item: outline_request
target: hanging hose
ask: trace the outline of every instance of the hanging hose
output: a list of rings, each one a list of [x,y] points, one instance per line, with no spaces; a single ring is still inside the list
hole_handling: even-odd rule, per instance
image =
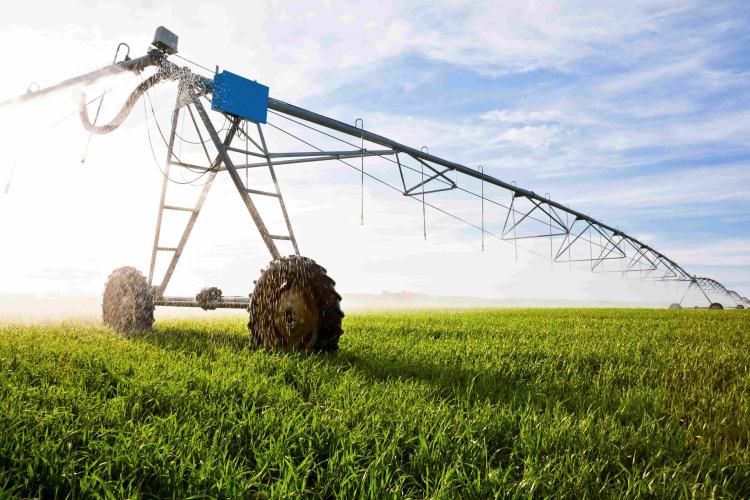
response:
[[[165,77],[160,71],[142,82],[134,89],[117,115],[106,125],[96,125],[92,124],[89,118],[86,103],[86,96],[82,91],[79,95],[79,100],[78,104],[81,121],[85,129],[93,134],[106,134],[112,132],[122,124],[127,117],[138,100],[145,92],[165,78]]]

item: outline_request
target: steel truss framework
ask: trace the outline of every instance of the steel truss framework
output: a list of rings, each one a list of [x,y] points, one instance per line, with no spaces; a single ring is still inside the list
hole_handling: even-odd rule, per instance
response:
[[[750,306],[749,300],[710,278],[692,275],[669,257],[622,231],[543,196],[486,174],[482,168],[474,169],[430,154],[426,148],[416,149],[365,130],[360,119],[353,126],[273,98],[267,101],[271,120],[264,126],[245,121],[233,115],[221,114],[229,126],[218,131],[202,101],[212,92],[213,81],[167,60],[166,53],[153,49],[145,56],[115,64],[19,99],[32,98],[67,86],[92,82],[104,75],[124,70],[139,71],[155,66],[157,71],[132,94],[123,111],[153,85],[164,80],[178,80],[179,89],[167,142],[167,156],[149,273],[149,283],[154,283],[156,258],[161,252],[170,256],[166,271],[156,288],[159,305],[196,305],[194,300],[164,296],[165,291],[218,172],[227,171],[272,258],[281,257],[276,241],[288,241],[299,256],[299,250],[275,172],[275,167],[335,160],[359,171],[363,185],[365,177],[378,181],[421,203],[425,239],[427,234],[426,206],[455,218],[480,231],[483,250],[485,237],[495,238],[520,248],[539,254],[539,245],[533,250],[521,245],[527,241],[549,241],[549,248],[540,254],[554,263],[584,264],[593,272],[616,273],[645,280],[688,283],[681,304],[690,289],[696,287],[710,304],[716,301],[711,296],[730,301],[736,306]],[[197,201],[191,208],[166,204],[170,169],[175,167],[205,174],[204,184]],[[202,147],[206,162],[189,162],[175,154],[175,140],[180,116],[187,116]],[[449,191],[479,199],[481,221],[475,223],[441,208],[434,201],[434,196]],[[258,197],[277,199],[288,234],[270,234],[256,204]],[[165,212],[189,213],[178,244],[173,247],[162,246],[160,238]],[[270,152],[263,129],[268,127],[299,142],[307,151]],[[267,169],[273,181],[273,191],[256,189],[243,180],[240,170]],[[377,158],[390,167],[397,182],[389,183],[384,176],[365,166],[365,158]],[[320,148],[294,131],[304,131],[330,143],[343,144],[340,148]],[[242,297],[223,297],[214,307],[246,307],[249,299]],[[477,193],[458,184],[459,174],[479,181],[480,189]],[[88,129],[97,131],[97,126],[88,122],[88,111],[82,106],[81,117]],[[485,220],[490,209],[501,214],[498,220]],[[501,190],[497,196],[485,195],[486,187]],[[246,147],[236,147],[238,141],[244,141]]]

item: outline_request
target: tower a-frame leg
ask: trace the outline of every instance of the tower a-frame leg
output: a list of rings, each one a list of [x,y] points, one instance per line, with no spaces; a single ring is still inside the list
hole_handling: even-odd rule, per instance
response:
[[[248,192],[237,169],[229,155],[228,149],[229,143],[222,142],[218,134],[202,104],[198,96],[194,96],[192,100],[208,132],[210,137],[213,142],[224,165],[251,217],[257,228],[273,259],[280,259],[280,254],[275,243],[268,230]],[[239,125],[240,119],[237,117],[231,117],[232,130],[236,131]]]
[[[295,254],[299,256],[299,249],[279,186],[272,160],[262,129],[258,124],[259,144],[255,143],[269,170],[274,187],[274,192],[248,188],[243,181],[234,162],[230,156],[229,150],[239,152],[243,151],[230,146],[238,133],[242,133],[240,126],[242,120],[238,117],[226,115],[231,124],[223,140],[200,100],[200,95],[186,88],[180,91],[171,119],[171,130],[167,147],[167,160],[164,172],[148,280],[149,285],[153,287],[156,301],[173,303],[181,305],[194,305],[192,299],[173,297],[165,297],[165,291],[175,270],[210,190],[218,173],[226,170],[232,180],[272,258],[277,261],[281,256],[274,240],[285,240],[290,242],[294,248]],[[190,168],[199,168],[205,172],[206,177],[198,199],[193,207],[175,206],[167,204],[167,191],[170,181],[169,175],[171,165]],[[187,109],[209,163],[208,168],[184,163],[176,156],[174,148],[180,114]],[[271,234],[250,195],[261,195],[275,197],[279,203],[288,234]],[[173,247],[163,246],[160,241],[164,211],[184,211],[190,214],[177,245]],[[161,283],[155,279],[155,269],[159,252],[172,253]],[[208,134],[210,141],[216,149],[216,156],[212,159],[203,139],[201,129]]]
[[[173,161],[173,149],[177,125],[183,97],[178,95],[178,100],[172,115],[172,125],[168,147],[166,164],[163,176],[162,188],[152,251],[148,282],[153,287],[153,282],[157,255],[160,251],[173,253],[160,285],[155,287],[156,298],[162,297],[180,258],[214,181],[223,160],[220,154],[211,162],[206,180],[196,203],[192,208],[166,205],[166,194],[169,181],[170,166]],[[176,247],[168,247],[160,246],[160,240],[163,215],[165,210],[190,212],[190,216],[186,224],[181,237]],[[226,148],[230,144],[237,132],[237,124],[233,122],[221,144]],[[190,106],[186,102],[184,106]]]
[[[265,155],[269,170],[274,186],[275,192],[275,196],[279,204],[285,223],[288,232],[288,236],[277,236],[276,239],[288,239],[292,244],[296,255],[300,256],[299,248],[296,240],[283,196],[282,196],[278,181],[267,144],[260,124],[256,124],[264,156]]]
[[[703,287],[697,279],[691,279],[688,287],[685,291],[679,303],[681,305],[685,298],[689,290],[694,286],[698,289],[707,301],[710,307],[712,303],[710,298],[707,294]]]

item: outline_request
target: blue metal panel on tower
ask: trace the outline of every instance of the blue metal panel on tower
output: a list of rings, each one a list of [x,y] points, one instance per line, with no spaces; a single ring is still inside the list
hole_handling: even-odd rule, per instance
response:
[[[269,87],[263,85],[227,71],[223,71],[214,77],[213,83],[212,106],[213,110],[229,113],[257,123],[266,123],[268,106]]]

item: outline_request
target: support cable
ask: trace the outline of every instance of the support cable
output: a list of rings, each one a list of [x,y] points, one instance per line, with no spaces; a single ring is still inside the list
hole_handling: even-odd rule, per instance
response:
[[[214,70],[212,70],[200,64],[181,55],[177,53],[174,53],[173,56],[191,64],[204,70],[212,74],[214,74]]]
[[[186,181],[182,173],[183,182],[171,179],[168,175],[165,175],[170,182],[182,185],[191,185],[197,187],[202,187],[208,182],[197,184],[196,182],[208,173],[219,169],[219,164],[214,167],[199,170],[199,175],[192,180]],[[168,142],[159,123],[149,92],[145,91],[146,96],[154,122],[164,145],[168,148]],[[206,145],[210,139],[203,140],[199,131],[197,122],[193,119],[194,125],[200,140],[193,142],[185,140],[178,134],[174,135],[180,139],[180,153],[182,141],[195,145],[200,144],[203,148],[211,165],[212,161],[206,149]],[[159,167],[160,171],[165,174],[156,158],[150,135],[150,130],[148,127],[148,117],[146,113],[146,119],[149,142],[155,162]],[[228,120],[226,115],[224,115],[224,121],[221,129],[218,130],[218,134],[229,129],[226,126]],[[185,164],[182,167],[192,172],[196,172],[196,169],[190,167]],[[179,156],[173,152],[173,154],[178,162],[182,162]],[[191,112],[188,104],[187,106],[188,111]],[[184,114],[182,117],[184,127]]]
[[[481,227],[436,205],[426,202],[425,205],[437,211],[454,219],[478,230],[481,230]],[[318,151],[324,150],[303,139],[269,122],[267,124],[273,128],[309,146]],[[401,194],[403,194],[399,188],[371,174],[366,172],[365,175],[375,181]],[[354,170],[359,171],[359,168],[344,160],[340,159],[334,159]],[[522,249],[534,255],[545,258],[545,256],[531,249],[521,246]],[[495,238],[508,243],[497,235],[488,231],[486,233]]]
[[[546,225],[550,224],[549,220],[545,221],[540,218],[535,217],[530,213],[525,213],[516,209],[513,203],[509,206],[506,206],[502,203],[467,189],[455,186],[441,178],[436,178],[437,181],[447,186],[452,187],[462,192],[479,198],[490,203],[511,211],[515,220],[515,214],[524,215],[524,219],[535,221]],[[298,120],[269,109],[270,113],[305,128],[355,148],[359,147],[354,143]],[[397,158],[396,160],[383,155],[372,155],[378,156],[385,160],[394,164],[400,169],[405,168],[422,176],[424,169],[418,170],[408,165],[401,163]],[[592,245],[600,247],[599,243],[593,242],[590,233],[588,237],[585,236],[580,238],[582,242],[588,242]],[[557,223],[559,219],[552,217],[552,213],[537,206],[537,208],[545,213]],[[513,230],[514,236],[514,240],[518,237],[516,229],[516,222],[515,221]],[[566,223],[561,230],[569,233],[570,229]],[[280,127],[273,126],[285,133],[289,133]],[[515,180],[511,185],[516,186]],[[560,218],[560,225],[563,226]],[[517,259],[517,249],[516,251],[516,261]],[[569,215],[566,210],[566,216]],[[519,219],[518,223],[522,222]],[[315,148],[321,151],[319,148]]]
[[[269,113],[280,117],[286,120],[313,131],[357,149],[357,145],[342,138],[293,118],[269,109]],[[470,190],[458,186],[439,177],[434,180],[447,186],[476,197],[480,197],[480,195]],[[405,168],[417,174],[421,174],[420,170],[414,168],[384,155],[371,155],[379,157],[400,167]],[[485,201],[506,209],[510,208],[490,198],[485,198]],[[546,224],[546,222],[533,216],[528,216],[530,220]],[[517,211],[519,215],[523,212]]]
[[[426,219],[425,196],[425,188],[424,183],[425,185],[424,174],[424,163],[420,161],[421,175],[422,186],[421,193],[422,207],[423,223],[423,227],[424,239],[426,242]],[[427,146],[423,146],[421,149],[423,152],[428,153],[428,149]]]
[[[355,119],[355,128],[361,128],[362,133],[361,138],[360,152],[361,152],[360,162],[361,180],[361,216],[360,225],[363,226],[364,224],[364,121],[360,118]],[[358,122],[361,126],[357,127]]]
[[[245,128],[244,132],[245,140],[245,164],[249,164],[249,138],[247,129],[248,125],[247,121],[245,119],[244,124]],[[245,189],[249,188],[249,170],[247,167],[245,170]]]
[[[167,172],[163,169],[157,158],[152,139],[148,119],[148,109],[146,106],[146,102],[144,99],[144,113],[146,124],[146,128],[149,146],[151,151],[154,162],[157,167],[164,177],[170,182],[180,185],[204,186],[208,182],[201,184],[195,184],[195,182],[202,178],[208,173],[218,168],[218,163],[216,167],[208,168],[193,179],[185,182],[176,180],[169,177]]]
[[[552,215],[550,210],[549,217],[549,230],[550,252],[550,267],[552,268],[554,267],[553,250],[552,227]],[[550,194],[548,193],[544,193],[546,194],[546,198],[549,203],[550,198]],[[548,206],[550,206],[549,204],[548,202]]]
[[[517,225],[515,217],[516,213],[514,209],[512,212],[513,231],[514,237],[515,259],[517,263],[518,259],[517,242],[518,240],[516,234],[516,227]],[[515,201],[516,193],[512,191],[511,209]],[[514,186],[517,184],[514,180],[510,183]]]
[[[129,60],[130,48],[128,44],[120,42],[117,47],[112,63],[113,65],[116,63],[121,47],[125,47],[127,49],[125,57],[125,61]],[[96,111],[93,122],[94,126],[95,125],[99,117],[107,87],[105,85],[105,90],[99,99],[98,105]],[[94,133],[90,131],[84,150],[81,160],[81,163],[85,163],[88,151],[91,141],[93,134]]]
[[[481,238],[481,249],[483,253],[485,249],[484,224],[484,180],[483,178],[480,180],[481,184],[481,225],[482,229]],[[484,175],[484,167],[480,164],[477,169]]]
[[[48,132],[73,116],[79,114],[79,110],[75,109],[62,117],[47,127],[46,132]],[[4,194],[7,195],[10,190],[14,176],[17,163],[17,156],[16,156],[4,189]],[[107,94],[117,89],[121,85],[119,84],[106,89],[100,94],[86,102],[86,106],[89,106],[97,100],[102,98]]]
[[[195,145],[206,144],[210,142],[210,138],[205,140],[197,140],[193,141],[186,139],[180,134],[176,134],[176,136],[180,141],[188,144]],[[228,129],[226,115],[224,118],[224,122],[217,132],[222,132]]]
[[[274,111],[269,109],[270,113],[300,126],[318,133],[352,147],[357,148],[357,145],[325,131],[316,128],[303,122]],[[510,208],[501,203],[464,188],[455,187],[462,192],[478,197],[496,205],[510,210],[515,221],[516,213],[521,214],[512,203]],[[269,122],[268,124],[281,132],[294,138],[318,151],[323,151],[323,150],[276,125]],[[428,206],[459,220],[481,231],[483,229],[432,204],[425,201],[423,205]],[[403,164],[384,155],[373,155],[379,156],[385,160],[418,173],[422,176],[422,171]],[[401,190],[370,174],[365,172],[364,174],[373,179],[403,194]],[[593,247],[594,243],[589,230],[588,238],[582,236],[581,240],[590,244],[590,253],[593,254]],[[525,214],[526,218],[542,223],[548,223],[529,214]],[[514,223],[514,247],[516,247],[516,261],[517,259],[517,236],[515,226],[518,225]],[[356,168],[362,176],[362,169],[354,167],[350,164],[340,159],[335,159],[345,164],[351,168]],[[537,252],[522,246],[521,248],[533,254],[547,258]],[[449,187],[451,184],[441,179],[435,179]],[[566,228],[568,233],[570,228]],[[593,255],[589,258],[593,260]],[[511,183],[515,186],[515,182]],[[489,233],[496,237],[493,233]]]

